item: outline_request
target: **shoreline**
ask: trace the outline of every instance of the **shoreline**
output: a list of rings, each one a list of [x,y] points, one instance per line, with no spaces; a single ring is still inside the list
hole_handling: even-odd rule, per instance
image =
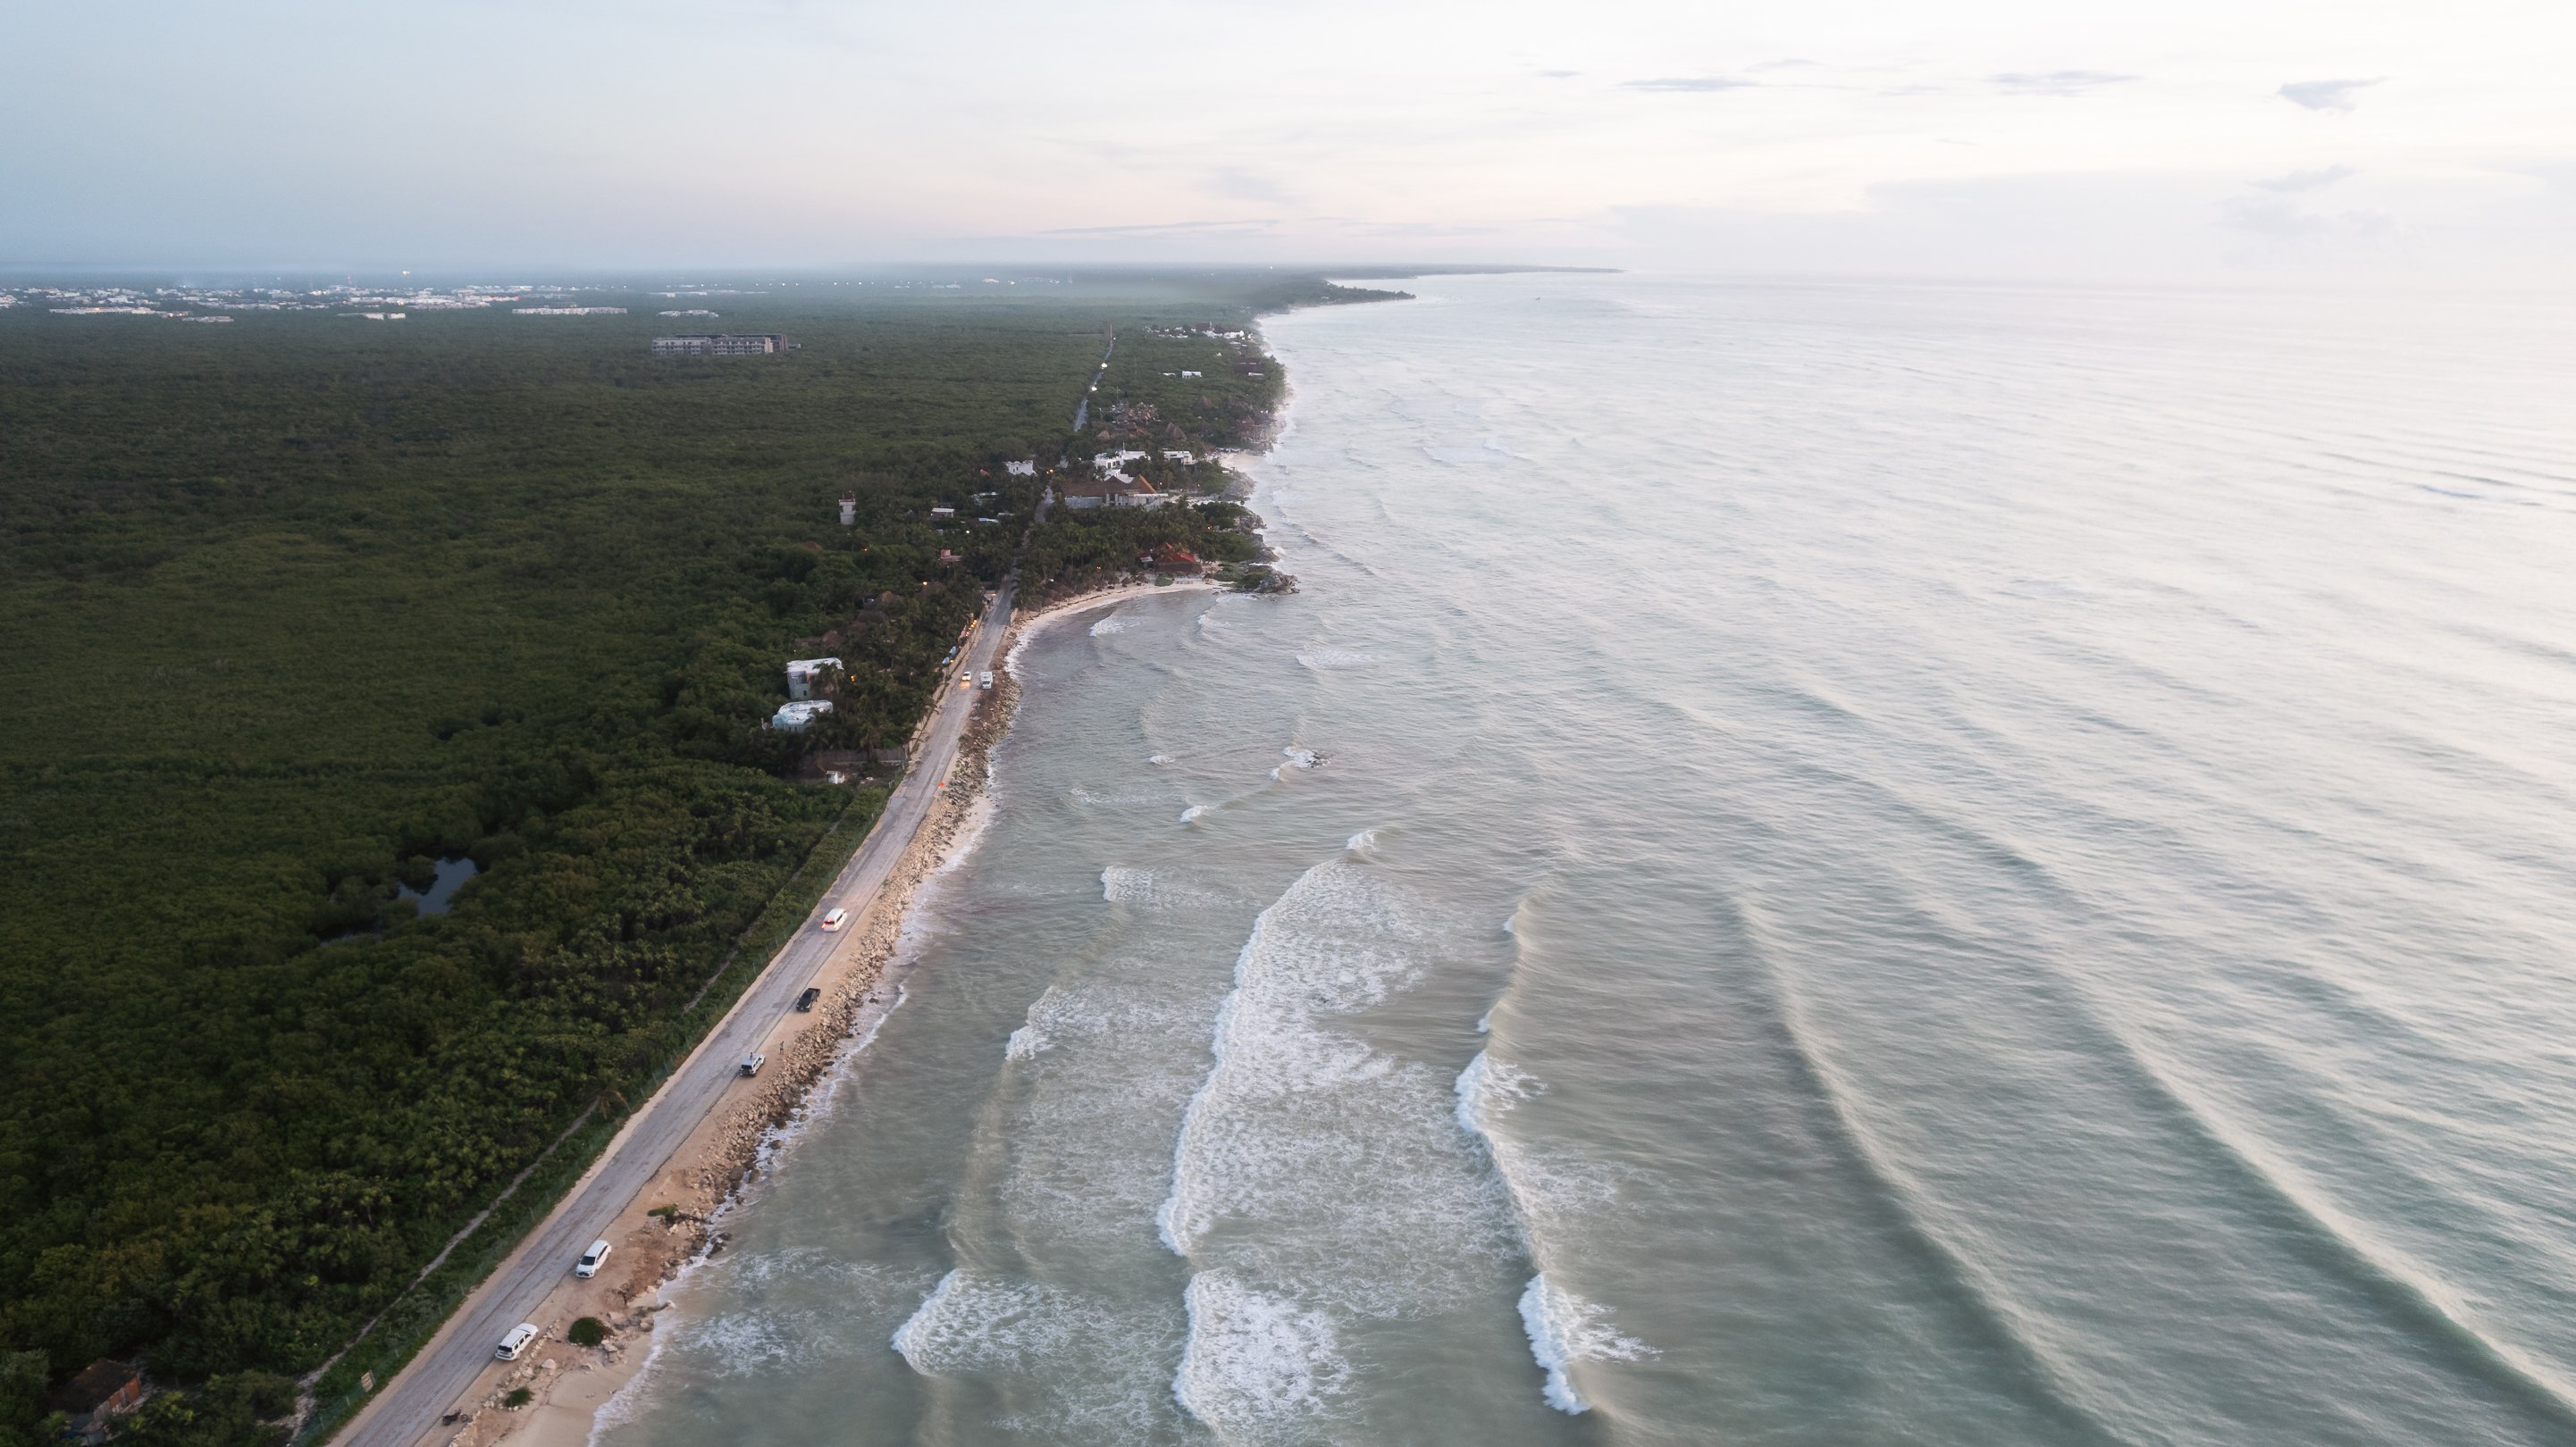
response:
[[[729,1237],[719,1224],[771,1168],[777,1147],[827,1097],[835,1070],[868,1046],[885,1017],[899,1004],[909,967],[904,932],[925,883],[971,856],[990,812],[992,752],[1008,733],[1019,703],[1018,652],[1041,631],[1072,616],[1145,596],[1224,591],[1210,580],[1163,583],[1125,582],[1078,595],[1013,619],[1000,643],[993,693],[978,702],[942,792],[875,900],[853,922],[850,936],[815,982],[825,992],[809,1022],[783,1024],[763,1046],[775,1075],[770,1086],[702,1121],[649,1186],[626,1204],[603,1235],[613,1243],[612,1269],[589,1281],[566,1278],[536,1317],[545,1345],[530,1360],[487,1368],[477,1399],[442,1440],[448,1447],[490,1447],[506,1440],[527,1447],[585,1447],[597,1430],[599,1415],[651,1365],[658,1317],[674,1305],[670,1290],[695,1265],[720,1253]],[[608,1330],[600,1347],[580,1349],[563,1340],[564,1329],[580,1316],[596,1316]],[[524,1386],[533,1399],[515,1410],[501,1405],[505,1395]]]
[[[1019,652],[1041,632],[1071,617],[1144,596],[1233,591],[1209,577],[1166,581],[1122,579],[1013,617],[995,651],[994,690],[976,703],[939,795],[892,870],[814,982],[824,992],[810,1022],[779,1024],[759,1047],[770,1056],[771,1084],[701,1120],[650,1184],[625,1203],[604,1233],[618,1267],[587,1281],[567,1277],[531,1318],[541,1328],[541,1347],[528,1361],[487,1365],[467,1405],[425,1441],[444,1447],[590,1447],[602,1413],[643,1377],[658,1352],[657,1321],[676,1304],[670,1291],[696,1265],[720,1253],[729,1236],[717,1226],[771,1167],[776,1148],[826,1099],[835,1071],[868,1046],[901,995],[912,961],[903,953],[905,929],[924,884],[971,855],[991,810],[992,752],[1008,734],[1020,701]],[[1289,427],[1292,398],[1283,380],[1280,402],[1230,457],[1265,456]],[[596,1317],[607,1330],[598,1347],[576,1347],[564,1331],[583,1316]],[[1257,483],[1240,472],[1221,496],[1247,501]],[[520,1387],[532,1396],[516,1409],[502,1403]]]

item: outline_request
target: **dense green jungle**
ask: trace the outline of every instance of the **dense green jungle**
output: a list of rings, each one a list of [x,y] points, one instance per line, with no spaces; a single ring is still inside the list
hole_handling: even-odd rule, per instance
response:
[[[1257,439],[1282,383],[1253,342],[1222,337],[1268,308],[1379,296],[1267,273],[1100,274],[1008,288],[742,281],[708,302],[605,286],[578,297],[619,317],[429,311],[384,324],[324,313],[245,314],[228,326],[0,310],[0,1056],[0,1447],[51,1439],[45,1394],[98,1357],[138,1360],[162,1389],[119,1441],[274,1442],[298,1384],[397,1300],[412,1333],[343,1360],[323,1392],[395,1366],[467,1280],[414,1281],[459,1228],[541,1160],[528,1193],[559,1187],[743,985],[865,831],[882,788],[800,782],[809,749],[899,747],[922,712],[946,648],[1017,559],[1036,596],[1093,582],[1164,542],[1234,561],[1254,550],[1239,508],[1065,511],[1032,530],[1039,489],[1102,448],[1205,450]],[[788,659],[817,651],[846,660],[826,726],[802,737],[769,729]],[[797,347],[779,356],[655,358],[650,337],[681,329],[788,333]],[[416,907],[442,860],[477,867],[442,913]],[[1118,349],[1079,437],[1071,417],[1114,331]],[[1193,489],[1218,479],[1202,464],[1165,469]],[[705,306],[724,316],[673,322],[655,309]]]

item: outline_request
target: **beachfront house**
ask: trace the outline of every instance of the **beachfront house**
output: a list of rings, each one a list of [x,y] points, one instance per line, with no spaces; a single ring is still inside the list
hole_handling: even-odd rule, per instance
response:
[[[785,732],[803,732],[815,718],[833,711],[834,704],[828,700],[795,700],[783,704],[772,717],[771,728]]]
[[[104,1443],[114,1430],[114,1420],[140,1407],[146,1395],[141,1370],[130,1363],[101,1358],[48,1395],[45,1406],[66,1416],[65,1438],[87,1444]]]
[[[837,656],[790,661],[786,668],[787,687],[790,700],[802,701],[812,698],[818,684],[828,682],[832,675],[843,668],[843,660]]]

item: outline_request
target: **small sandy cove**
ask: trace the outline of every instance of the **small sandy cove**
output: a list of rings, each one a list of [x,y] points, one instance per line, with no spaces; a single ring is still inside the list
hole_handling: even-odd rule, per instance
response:
[[[601,1233],[614,1247],[605,1270],[589,1281],[572,1277],[568,1261],[562,1282],[530,1319],[543,1331],[540,1347],[514,1363],[493,1361],[448,1421],[423,1441],[448,1447],[488,1447],[508,1437],[519,1447],[584,1447],[598,1411],[644,1364],[659,1315],[671,1305],[664,1289],[688,1262],[723,1244],[711,1223],[721,1207],[752,1181],[771,1131],[789,1121],[850,1039],[873,1026],[891,1005],[894,991],[883,987],[907,909],[922,880],[946,862],[984,790],[989,752],[1007,730],[1018,699],[1018,680],[1007,668],[996,671],[996,687],[977,702],[945,787],[883,888],[854,918],[816,981],[824,993],[811,1015],[790,1015],[759,1047],[770,1059],[764,1086],[730,1099],[695,1130],[666,1167]],[[1017,618],[998,652],[1006,661],[1017,644],[1053,621],[1141,596],[1209,590],[1214,583],[1190,581],[1114,585]],[[586,1315],[602,1321],[608,1336],[597,1348],[576,1347],[564,1338],[569,1326]],[[512,1409],[503,1402],[520,1387],[531,1391],[531,1401]]]

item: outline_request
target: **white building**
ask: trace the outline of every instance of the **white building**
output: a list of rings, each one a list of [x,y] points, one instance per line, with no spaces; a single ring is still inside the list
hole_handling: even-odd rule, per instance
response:
[[[830,700],[798,700],[783,704],[772,718],[771,727],[777,731],[802,732],[815,717],[831,712],[834,706]]]
[[[842,496],[838,501],[840,524],[846,527],[855,525],[856,496]]]
[[[806,700],[812,697],[814,679],[828,677],[831,672],[839,670],[844,664],[838,656],[790,661],[786,669],[787,687],[791,700]]]
[[[1007,474],[1034,477],[1037,471],[1035,459],[1022,461],[1007,461],[1005,465]]]

